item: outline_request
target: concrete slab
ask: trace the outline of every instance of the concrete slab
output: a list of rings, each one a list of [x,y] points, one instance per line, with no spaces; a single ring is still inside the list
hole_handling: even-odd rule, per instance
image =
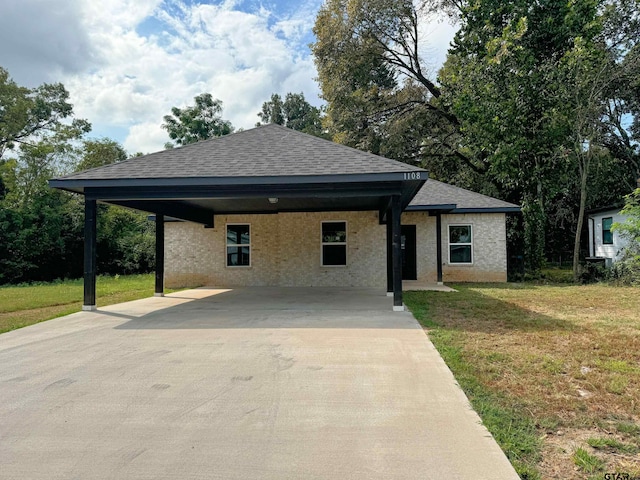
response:
[[[406,291],[414,290],[421,291],[429,291],[452,292],[456,292],[458,291],[448,286],[443,284],[433,283],[427,283],[411,280],[403,280],[403,290]]]
[[[385,292],[365,289],[246,288],[239,290],[197,289],[79,313],[0,335],[0,477],[4,479],[327,479],[515,479],[519,478],[478,418],[427,337],[409,312],[392,312]]]

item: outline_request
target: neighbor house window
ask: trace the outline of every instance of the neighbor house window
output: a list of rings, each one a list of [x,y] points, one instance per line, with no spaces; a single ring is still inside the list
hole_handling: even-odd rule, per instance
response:
[[[449,225],[449,263],[460,264],[472,264],[472,225]]]
[[[251,262],[250,253],[251,249],[250,234],[250,225],[246,224],[227,224],[226,231],[226,265],[230,267],[243,266],[250,266]]]
[[[603,244],[613,244],[613,234],[611,230],[612,223],[613,217],[607,217],[602,219],[602,234]]]
[[[346,266],[347,239],[346,226],[346,222],[342,221],[334,222],[322,222],[321,230],[321,262],[322,266]]]

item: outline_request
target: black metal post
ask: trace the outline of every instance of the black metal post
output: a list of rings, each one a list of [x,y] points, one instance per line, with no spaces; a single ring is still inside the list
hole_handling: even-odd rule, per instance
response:
[[[394,195],[392,198],[391,217],[392,231],[392,252],[393,274],[393,285],[394,311],[403,311],[402,272],[401,241],[401,211],[400,196]]]
[[[164,220],[164,215],[160,214],[157,214],[155,224],[155,244],[155,260],[156,264],[155,275],[155,295],[160,297],[164,295]]]
[[[387,213],[386,230],[386,244],[387,284],[387,292],[390,296],[393,291],[393,273],[392,250],[392,230],[391,213],[389,210]]]
[[[441,213],[437,211],[436,218],[436,244],[437,278],[437,283],[442,285],[443,281],[442,256],[442,243],[441,220]]]
[[[85,214],[84,237],[84,298],[82,310],[90,311],[96,309],[96,236],[97,214],[97,207],[96,200],[85,198]]]

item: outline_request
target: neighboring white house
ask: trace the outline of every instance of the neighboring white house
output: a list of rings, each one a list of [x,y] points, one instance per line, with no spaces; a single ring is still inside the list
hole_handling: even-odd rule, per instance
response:
[[[628,242],[616,232],[612,231],[611,228],[614,223],[624,223],[628,218],[628,216],[620,214],[621,207],[606,207],[602,209],[592,210],[589,214],[588,218],[589,238],[589,255],[593,258],[605,258],[605,266],[609,267],[620,258],[621,254],[623,248]]]

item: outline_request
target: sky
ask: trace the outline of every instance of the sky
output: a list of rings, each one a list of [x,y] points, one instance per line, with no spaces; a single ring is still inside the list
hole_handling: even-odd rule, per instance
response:
[[[223,118],[230,120],[236,128],[251,128],[257,122],[262,103],[270,98],[272,93],[303,92],[307,100],[318,107],[322,104],[315,66],[308,45],[314,41],[312,27],[323,0],[226,0],[222,1],[170,0],[0,0],[0,65],[7,70],[16,83],[32,88],[44,83],[62,82],[68,90],[76,117],[89,120],[93,127],[90,138],[107,137],[119,141],[129,153],[159,151],[169,139],[166,131],[161,128],[162,119],[174,106],[183,107],[194,104],[193,97],[207,91],[223,102]],[[435,22],[424,26],[422,52],[428,66],[435,71],[443,64],[454,29],[448,22]]]

